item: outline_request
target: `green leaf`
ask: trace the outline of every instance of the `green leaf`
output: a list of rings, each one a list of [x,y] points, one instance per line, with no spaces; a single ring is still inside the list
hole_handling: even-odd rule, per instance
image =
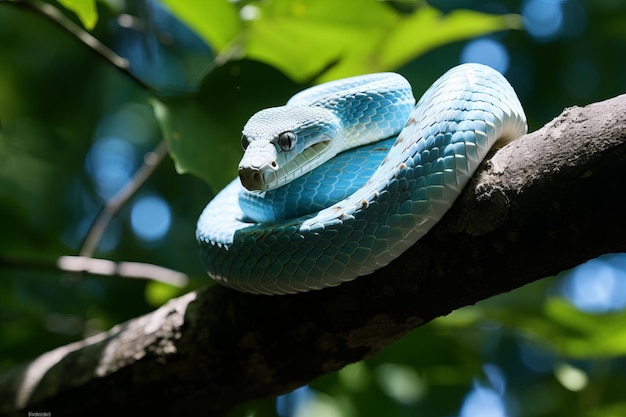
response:
[[[385,36],[385,31],[399,21],[400,16],[389,7],[378,1],[346,0],[339,2],[331,0],[305,0],[291,1],[284,0],[265,3],[261,9],[261,18],[252,21],[242,40],[246,56],[266,62],[280,69],[295,80],[303,81],[318,73],[326,66],[337,61],[337,66],[333,71],[335,78],[355,72],[353,67],[358,66],[358,72],[371,72],[376,69],[368,65],[362,66],[364,59],[378,44],[378,40]]]
[[[173,157],[178,174],[191,173],[201,178],[217,190],[222,188],[237,175],[236,168],[236,161],[242,156],[238,140],[219,140],[230,136],[228,131],[213,114],[206,112],[198,101],[194,97],[170,99],[166,101],[153,99],[152,103],[156,117],[169,147],[170,155]]]
[[[512,14],[496,15],[467,10],[456,10],[446,15],[425,3],[413,13],[403,14],[381,1],[373,0],[283,0],[248,2],[241,10],[246,21],[242,21],[233,3],[225,1],[204,2],[199,0],[181,2],[163,0],[180,19],[185,22],[226,58],[250,58],[267,63],[279,69],[294,80],[301,82],[307,81],[331,67],[318,81],[334,79],[362,73],[393,70],[426,52],[448,43],[507,29],[518,29],[522,27],[521,16]]]
[[[544,335],[552,341],[563,354],[578,358],[611,357],[622,356],[626,354],[626,328],[624,324],[626,320],[626,311],[601,314],[592,314],[580,311],[564,299],[555,297],[548,301],[545,308],[546,316],[554,322],[556,333]]]
[[[528,338],[537,342],[544,346],[551,345],[553,349],[566,357],[583,359],[598,358],[611,358],[626,355],[626,328],[623,324],[626,320],[626,311],[600,314],[592,314],[578,310],[573,305],[563,298],[559,297],[552,297],[546,301],[542,311],[504,304],[486,303],[478,307],[484,314],[486,318],[494,320],[526,334]],[[518,300],[520,292],[524,289],[517,289]]]
[[[225,64],[211,71],[205,78],[198,92],[188,97],[176,97],[153,99],[152,104],[162,132],[167,141],[170,153],[175,162],[178,173],[192,173],[207,182],[216,192],[237,177],[237,167],[243,153],[240,140],[242,127],[252,114],[260,109],[284,103],[300,86],[295,85],[276,69],[262,63],[251,61],[239,61]]]
[[[431,6],[426,5],[407,15],[401,14],[381,1],[346,0],[339,2],[332,0],[305,0],[291,1],[284,0],[265,3],[260,10],[261,17],[251,22],[249,28],[241,37],[246,56],[263,61],[275,66],[296,80],[305,81],[331,64],[336,63],[320,80],[334,79],[362,73],[393,70],[428,51],[448,43],[502,30],[522,27],[519,15],[494,15],[468,10],[458,10],[446,15]]]
[[[232,2],[221,0],[214,0],[210,1],[200,0],[188,0],[184,1],[168,0],[161,1],[168,6],[173,14],[186,24],[199,35],[213,48],[217,50],[221,50],[238,34],[241,29],[241,23],[238,17],[237,9]]]
[[[626,415],[626,402],[622,401],[617,403],[611,403],[607,401],[605,402],[609,404],[599,406],[588,413],[588,417],[617,417]]]
[[[97,23],[98,19],[98,14],[95,0],[57,0],[61,5],[67,9],[75,13],[83,25],[88,30],[93,29]]]
[[[388,69],[395,68],[428,51],[449,43],[470,38],[505,29],[520,29],[522,25],[521,16],[512,14],[502,15],[492,15],[476,11],[459,9],[445,15],[441,12],[431,7],[424,7],[411,15],[401,20],[385,37],[382,41],[377,61],[382,69]]]

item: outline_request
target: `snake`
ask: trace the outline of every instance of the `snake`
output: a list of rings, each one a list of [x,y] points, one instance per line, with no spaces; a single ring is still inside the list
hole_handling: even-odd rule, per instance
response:
[[[196,233],[201,259],[209,276],[223,285],[245,293],[273,295],[291,294],[332,287],[371,273],[393,261],[425,235],[446,213],[492,148],[505,145],[527,133],[526,116],[514,89],[500,72],[482,64],[465,63],[448,70],[427,89],[416,104],[410,83],[402,76],[392,72],[369,74],[336,80],[310,87],[296,94],[283,105],[259,110],[244,125],[241,140],[244,151],[236,177],[208,203],[198,219]]]

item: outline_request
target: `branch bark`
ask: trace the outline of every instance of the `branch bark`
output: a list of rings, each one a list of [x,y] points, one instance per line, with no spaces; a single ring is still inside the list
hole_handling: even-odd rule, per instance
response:
[[[603,253],[626,251],[626,108],[626,95],[582,108],[570,108],[540,130],[525,136],[495,153],[484,163],[454,207],[426,237],[388,266],[371,275],[331,289],[293,296],[272,297],[245,295],[215,285],[173,300],[154,312],[114,327],[110,331],[46,353],[29,363],[5,370],[0,375],[0,413],[23,415],[24,411],[50,411],[55,415],[112,415],[138,411],[147,415],[223,414],[238,403],[284,393],[319,376],[370,356],[414,328],[461,307],[568,269]]]

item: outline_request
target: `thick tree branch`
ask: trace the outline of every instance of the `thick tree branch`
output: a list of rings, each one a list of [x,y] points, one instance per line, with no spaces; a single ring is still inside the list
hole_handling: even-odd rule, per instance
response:
[[[389,266],[371,275],[332,289],[293,296],[272,297],[245,295],[216,286],[172,300],[155,312],[120,325],[103,334],[51,351],[28,363],[0,373],[0,412],[24,416],[18,410],[52,411],[53,415],[112,415],[128,413],[130,406],[146,415],[220,415],[239,402],[283,393],[327,372],[368,357],[417,326],[453,310],[565,270],[601,254],[626,250],[626,104],[626,95],[582,108],[570,108],[542,129],[519,140],[497,152],[482,167],[453,209],[427,236]]]

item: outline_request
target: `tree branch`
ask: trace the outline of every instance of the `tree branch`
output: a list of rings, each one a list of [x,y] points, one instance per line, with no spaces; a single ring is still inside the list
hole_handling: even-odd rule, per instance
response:
[[[318,376],[371,356],[415,327],[461,307],[568,269],[603,253],[626,251],[626,198],[626,94],[607,101],[582,108],[570,108],[545,127],[498,151],[485,163],[449,213],[428,235],[388,266],[371,275],[331,289],[292,296],[272,297],[246,295],[215,286],[175,299],[153,313],[128,321],[102,334],[53,350],[26,364],[6,370],[0,376],[0,412],[23,416],[24,410],[52,411],[53,415],[113,415],[128,412],[129,403],[144,415],[218,415],[226,413],[234,404],[284,393]]]
[[[40,270],[54,272],[67,272],[72,274],[81,273],[88,273],[93,275],[133,279],[146,279],[178,287],[185,287],[189,280],[187,275],[181,272],[153,264],[137,262],[116,262],[105,259],[99,259],[82,256],[60,256],[56,260],[46,259],[35,259],[23,258],[0,255],[0,267],[24,270]]]

